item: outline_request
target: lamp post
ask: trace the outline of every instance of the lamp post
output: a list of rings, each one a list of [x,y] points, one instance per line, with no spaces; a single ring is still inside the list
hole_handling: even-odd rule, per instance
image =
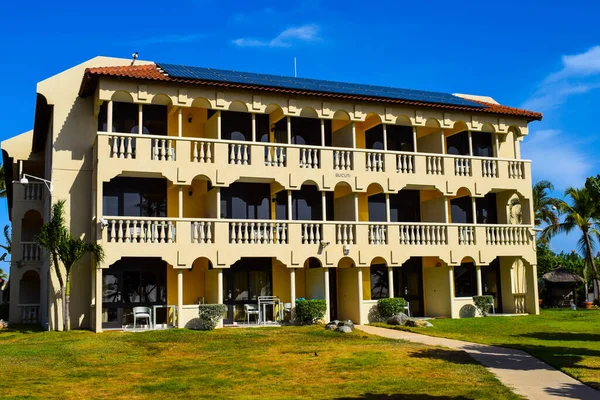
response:
[[[53,191],[53,185],[51,181],[38,177],[28,174],[22,174],[22,175],[19,181],[21,185],[25,185],[29,184],[29,179],[32,179],[40,181],[44,183],[48,189],[51,194]]]

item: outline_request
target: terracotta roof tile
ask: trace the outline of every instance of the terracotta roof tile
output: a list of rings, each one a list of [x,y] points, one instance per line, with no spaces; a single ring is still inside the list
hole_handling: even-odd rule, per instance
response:
[[[458,105],[431,103],[416,101],[366,96],[319,92],[303,90],[223,82],[208,81],[174,78],[167,76],[160,72],[154,64],[146,65],[86,68],[80,90],[80,96],[85,97],[90,95],[94,92],[98,79],[103,76],[129,79],[159,81],[200,85],[241,89],[274,92],[298,95],[309,95],[363,101],[373,101],[408,105],[422,107],[448,109],[452,110],[515,116],[524,117],[530,120],[542,120],[541,113],[470,99],[468,100],[487,106],[482,108]]]

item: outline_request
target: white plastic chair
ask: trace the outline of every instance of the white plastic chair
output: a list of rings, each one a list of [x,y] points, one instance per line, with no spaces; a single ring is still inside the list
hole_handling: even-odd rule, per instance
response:
[[[283,311],[285,315],[288,315],[289,313],[290,319],[291,321],[292,317],[292,303],[284,303],[283,307]]]
[[[137,319],[147,319],[149,327],[152,329],[152,312],[150,307],[144,307],[140,306],[138,307],[133,307],[133,317],[134,321],[133,328],[134,330],[136,327],[136,323]]]
[[[410,317],[411,317],[409,303],[410,302],[406,301],[405,308],[404,306],[407,316]]]
[[[244,307],[247,319],[247,322],[249,325],[250,321],[250,315],[256,315],[257,321],[258,324],[260,321],[260,319],[259,306],[254,304],[244,304]]]

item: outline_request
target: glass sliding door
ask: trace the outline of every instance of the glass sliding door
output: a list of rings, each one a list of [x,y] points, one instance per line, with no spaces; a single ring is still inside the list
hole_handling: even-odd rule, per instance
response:
[[[242,322],[247,321],[244,309],[244,304],[258,304],[258,296],[272,296],[272,260],[269,258],[245,258],[235,263],[228,269],[223,270],[224,302],[228,308],[227,316],[224,321],[225,324],[231,324],[235,322]],[[267,318],[270,318],[270,312],[267,308]]]

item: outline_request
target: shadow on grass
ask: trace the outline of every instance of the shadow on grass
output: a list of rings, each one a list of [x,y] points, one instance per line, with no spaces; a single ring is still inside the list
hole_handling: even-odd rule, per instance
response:
[[[527,333],[514,336],[519,337],[523,337],[537,339],[541,340],[556,341],[585,341],[596,342],[600,341],[600,334],[586,333],[553,332],[535,332],[531,333]]]
[[[474,359],[470,357],[467,353],[459,351],[439,348],[429,348],[431,349],[420,350],[413,353],[409,356],[413,358],[430,359],[435,359],[443,361],[450,362],[457,364],[465,365],[472,364],[479,365]]]
[[[382,394],[366,393],[356,397],[340,397],[335,400],[359,400],[363,399],[378,400],[433,400],[469,400],[470,398],[462,396],[439,396],[424,394]]]
[[[9,327],[4,329],[0,329],[0,334],[7,333],[30,333],[43,332],[44,330],[41,326],[37,325],[23,324],[10,324],[10,326]]]

